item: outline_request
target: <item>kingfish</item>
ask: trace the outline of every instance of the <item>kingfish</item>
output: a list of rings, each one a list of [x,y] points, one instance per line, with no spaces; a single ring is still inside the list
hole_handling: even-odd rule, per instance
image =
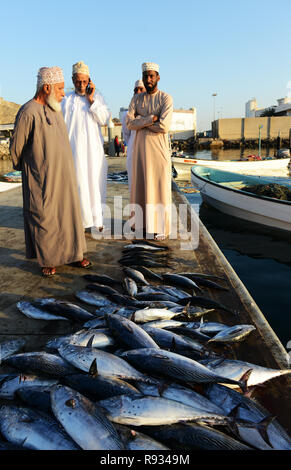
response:
[[[4,405],[0,409],[0,430],[3,436],[10,442],[16,445],[21,445],[27,449],[40,450],[78,450],[78,447],[64,431],[62,431],[57,422],[28,408]]]
[[[32,302],[21,301],[16,304],[16,305],[19,311],[29,318],[41,320],[55,320],[68,321],[69,319],[63,316],[49,313],[40,308],[35,306]]]
[[[136,323],[117,314],[106,314],[105,318],[109,328],[113,336],[117,338],[120,343],[132,349],[139,348],[155,348],[159,349],[159,347],[156,343],[146,331],[136,324]]]
[[[228,343],[239,342],[244,340],[252,331],[256,329],[253,325],[236,325],[225,329],[217,334],[211,339],[207,342]]]
[[[94,348],[77,346],[67,344],[63,344],[59,349],[59,352],[62,357],[77,368],[86,372],[89,372],[91,366],[94,360],[96,360],[97,368],[98,372],[104,376],[115,377],[125,380],[150,381],[146,376],[135,369],[123,359],[116,356],[110,353],[100,350]]]
[[[196,283],[188,278],[184,277],[180,275],[176,274],[174,274],[166,273],[162,275],[164,280],[175,286],[180,286],[180,287],[189,289],[192,291],[196,289],[200,291],[201,290]]]
[[[117,304],[107,299],[105,296],[98,293],[97,292],[82,290],[83,291],[78,291],[74,294],[78,299],[90,305],[93,305],[99,307],[103,307],[115,305]]]
[[[218,406],[222,407],[225,413],[229,415],[235,415],[236,420],[236,424],[235,428],[237,433],[241,439],[258,449],[263,450],[269,450],[273,449],[280,450],[291,450],[291,439],[279,423],[274,417],[270,417],[270,413],[261,405],[255,400],[253,400],[230,388],[222,385],[214,384],[210,384],[205,389],[206,396]],[[249,425],[250,422],[255,424],[252,426]]]
[[[27,387],[32,388],[32,387],[42,386],[49,387],[59,382],[58,380],[50,379],[44,377],[28,374],[22,375],[24,374],[11,374],[3,377],[2,379],[0,375],[0,398],[8,400],[13,400],[15,392],[19,389],[23,389]]]
[[[13,367],[21,371],[26,372],[30,372],[40,374],[47,374],[54,377],[62,377],[69,374],[76,373],[76,369],[72,367],[69,363],[62,358],[56,355],[50,354],[42,351],[40,352],[32,352],[19,354],[8,357],[5,361],[5,364]]]
[[[33,407],[37,410],[50,414],[51,412],[50,389],[56,384],[49,386],[42,386],[22,387],[18,388],[15,393],[16,397],[22,399],[20,400],[24,402],[25,406]]]
[[[95,318],[93,314],[75,304],[68,302],[51,298],[43,298],[32,302],[33,306],[34,306],[44,311],[54,315],[59,315],[68,318],[69,320],[86,321],[91,320],[89,319]]]
[[[238,380],[244,374],[248,371],[251,371],[248,380],[248,387],[260,384],[264,382],[279,376],[289,374],[291,373],[291,369],[273,369],[264,367],[251,363],[238,360],[226,359],[206,359],[200,362],[206,366],[215,373],[220,374],[233,380]]]
[[[162,349],[169,349],[174,352],[184,355],[187,357],[191,357],[195,359],[199,359],[205,355],[206,357],[209,353],[202,344],[197,341],[184,337],[173,332],[162,329],[156,328],[151,327],[147,325],[143,325],[143,329],[147,332]]]
[[[46,347],[49,349],[57,349],[65,342],[76,345],[81,346],[87,346],[90,339],[90,347],[100,348],[100,349],[115,345],[115,342],[110,333],[109,329],[105,328],[103,329],[92,329],[86,330],[86,329],[78,331],[72,335],[68,335],[54,338],[46,343]]]
[[[227,383],[235,385],[245,390],[246,388],[245,382],[241,378],[236,380],[226,377],[221,374],[216,373],[209,368],[192,359],[187,358],[181,355],[169,351],[147,348],[128,351],[122,354],[124,358],[141,369],[153,374],[158,373],[184,382],[195,383]]]
[[[125,277],[123,281],[127,294],[134,298],[136,295],[138,291],[137,285],[136,284],[134,280],[129,277]]]
[[[87,274],[83,276],[85,280],[95,283],[98,283],[104,285],[112,286],[117,285],[121,285],[121,281],[117,280],[114,279],[109,276],[102,274],[104,275],[92,274]]]
[[[154,437],[158,438],[169,445],[171,449],[183,450],[187,449],[188,450],[227,450],[236,451],[251,450],[252,448],[222,432],[212,428],[204,424],[190,423],[179,424],[161,426],[150,429],[146,428],[145,431],[150,433]]]
[[[142,274],[150,279],[152,279],[156,281],[163,281],[162,277],[159,274],[155,273],[149,269],[143,266],[136,267],[138,266],[133,265],[132,268],[137,270],[141,272]]]
[[[171,450],[163,444],[152,438],[144,434],[123,425],[114,424],[127,450],[140,450],[144,451],[155,450]]]
[[[224,290],[226,291],[230,289],[221,286],[215,282],[205,278],[200,275],[200,276],[189,273],[179,273],[183,276],[188,278],[192,280],[200,286],[204,287],[217,289],[220,290]]]
[[[149,396],[160,397],[170,399],[191,407],[192,406],[197,409],[199,408],[204,411],[211,413],[214,413],[222,415],[227,415],[222,407],[217,405],[207,398],[193,390],[175,383],[170,383],[161,381],[156,384],[149,384],[141,383],[137,384],[137,387],[144,395]]]
[[[125,267],[124,269],[123,267],[123,273],[127,276],[134,280],[135,282],[147,285],[149,284],[145,279],[142,273],[139,271],[135,269],[129,267]]]
[[[102,400],[98,402],[100,406],[106,410],[108,418],[112,421],[120,424],[140,426],[148,425],[152,426],[170,424],[182,421],[196,421],[214,424],[225,424],[230,420],[226,417],[215,413],[209,413],[200,409],[184,405],[176,401],[158,397],[147,396],[143,397],[131,397],[124,395]]]
[[[93,371],[93,367],[92,365],[90,375],[80,374],[73,375],[65,377],[65,384],[77,391],[88,398],[94,401],[124,394],[131,396],[135,396],[141,394],[139,390],[127,382],[120,379],[99,374],[96,368],[96,376]]]
[[[51,394],[52,409],[55,416],[75,442],[84,450],[123,450],[123,445],[115,429],[98,406],[71,388],[64,386],[57,386],[52,389]]]
[[[7,358],[12,355],[16,352],[23,348],[26,342],[24,338],[20,338],[15,340],[6,341],[0,344],[0,363]]]

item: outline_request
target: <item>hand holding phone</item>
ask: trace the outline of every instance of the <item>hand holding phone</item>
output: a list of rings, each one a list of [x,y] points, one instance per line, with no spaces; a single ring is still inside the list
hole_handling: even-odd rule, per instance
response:
[[[89,76],[89,82],[86,88],[86,94],[90,95],[91,94],[93,89],[90,87],[91,80]]]

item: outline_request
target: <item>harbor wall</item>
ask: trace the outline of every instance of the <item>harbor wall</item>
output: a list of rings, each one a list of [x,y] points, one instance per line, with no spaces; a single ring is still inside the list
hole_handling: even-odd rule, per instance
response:
[[[261,139],[275,139],[279,136],[283,139],[289,139],[289,134],[291,126],[291,116],[282,116],[278,117],[273,116],[269,117],[240,118],[226,119],[220,119],[212,122],[213,137],[222,140],[253,140],[259,138],[259,126],[263,126],[261,129]]]

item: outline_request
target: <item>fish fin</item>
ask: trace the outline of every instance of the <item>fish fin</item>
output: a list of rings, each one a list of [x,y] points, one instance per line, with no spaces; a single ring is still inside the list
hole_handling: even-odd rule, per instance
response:
[[[93,347],[94,335],[92,335],[89,340],[86,346],[87,347]]]
[[[91,377],[96,378],[98,375],[97,361],[96,358],[92,361],[92,363],[89,369],[89,372],[88,372]]]
[[[131,321],[135,322],[135,311],[134,311],[131,316],[130,319]]]
[[[176,342],[174,336],[172,339],[170,350],[171,352],[175,352],[176,350]]]
[[[258,389],[256,388],[262,388],[263,390],[266,389],[266,384],[264,383],[260,383],[262,384],[258,384],[248,387],[248,391],[245,394],[246,397],[251,398],[256,390]]]
[[[159,384],[157,390],[158,388],[158,392],[160,396],[161,398],[163,393],[170,385],[171,385],[172,381],[167,381],[163,382]]]
[[[187,316],[185,317],[190,318],[191,314],[190,316],[190,308],[191,302],[188,302],[185,306],[182,312],[182,315]]]
[[[253,369],[252,368],[248,370],[242,375],[242,376],[239,381],[240,385],[241,390],[242,389],[244,396],[248,391],[247,383]]]
[[[267,430],[269,425],[273,422],[274,419],[276,419],[276,416],[268,416],[264,418],[258,423],[257,423],[256,427],[262,437],[271,448],[273,448],[273,446],[271,442],[270,441]]]

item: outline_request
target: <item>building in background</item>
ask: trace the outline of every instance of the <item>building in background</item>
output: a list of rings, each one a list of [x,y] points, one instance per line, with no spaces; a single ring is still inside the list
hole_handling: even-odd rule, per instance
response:
[[[171,135],[171,140],[186,140],[191,137],[196,136],[197,123],[197,119],[196,108],[191,108],[188,110],[181,109],[173,111],[172,122],[170,128],[169,134]],[[119,118],[121,122],[125,113],[127,113],[128,109],[121,107],[119,113]]]
[[[291,116],[291,97],[286,97],[277,99],[277,104],[269,107],[263,108],[258,108],[256,98],[254,98],[248,101],[245,106],[245,117],[248,118],[256,117],[260,117],[269,111],[275,116]]]

